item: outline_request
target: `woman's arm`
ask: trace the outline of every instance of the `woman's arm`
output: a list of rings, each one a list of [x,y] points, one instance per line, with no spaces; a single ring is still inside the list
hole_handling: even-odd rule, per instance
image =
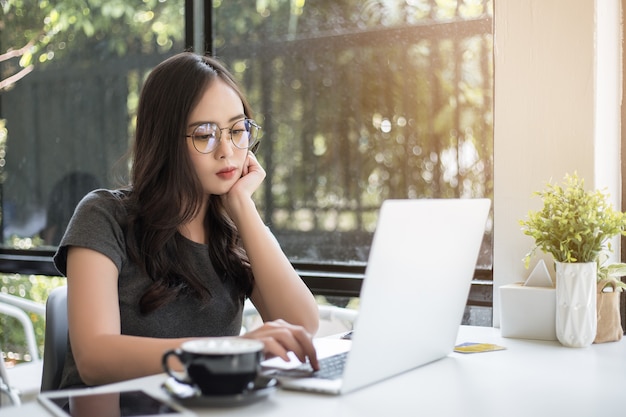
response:
[[[182,342],[191,338],[153,338],[122,335],[121,330],[117,284],[118,270],[112,261],[106,256],[94,250],[75,246],[68,248],[67,263],[68,301],[68,317],[69,331],[73,354],[82,380],[86,385],[100,385],[164,372],[160,361],[165,350],[178,348]],[[310,335],[302,326],[290,324],[280,320],[265,323],[261,328],[247,334],[246,337],[264,341],[266,355],[271,356],[276,355],[288,360],[287,352],[292,351],[303,361],[308,357],[316,370],[317,359]],[[172,364],[175,369],[180,369],[180,364]]]
[[[257,213],[256,208],[252,205],[249,213],[242,222],[244,226],[240,230],[246,251],[249,257],[255,279],[255,283],[251,299],[264,321],[282,319],[290,323],[302,326],[312,335],[316,334],[319,324],[319,314],[316,301],[308,288],[296,272],[283,252],[275,238],[263,223]]]
[[[302,326],[311,334],[315,334],[319,325],[319,314],[316,302],[312,294],[294,269],[274,237],[263,222],[251,197],[253,191],[257,189],[265,177],[265,173],[253,154],[249,152],[243,175],[240,179],[222,199],[230,216],[236,224],[252,267],[255,283],[251,298],[264,321],[281,319],[293,324]]]
[[[161,339],[121,335],[118,290],[118,270],[112,261],[106,256],[96,251],[80,247],[69,247],[67,256],[68,312],[69,331],[73,354],[82,380],[89,385],[99,385],[163,372],[161,365],[161,358],[165,350],[177,348],[185,339]]]

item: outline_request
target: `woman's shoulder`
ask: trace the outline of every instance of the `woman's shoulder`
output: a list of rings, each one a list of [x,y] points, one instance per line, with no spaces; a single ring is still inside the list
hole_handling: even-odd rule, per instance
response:
[[[103,188],[93,190],[86,194],[79,203],[79,206],[99,206],[103,205],[112,206],[124,205],[130,191],[126,189],[101,189]]]
[[[96,189],[86,194],[81,200],[77,206],[74,215],[77,219],[81,219],[87,221],[95,221],[95,219],[104,218],[114,221],[121,224],[125,223],[129,213],[128,204],[128,198],[129,190],[117,189]]]
[[[84,196],[78,205],[69,223],[54,259],[56,267],[62,274],[66,274],[67,248],[71,246],[79,246],[89,248],[102,253],[111,258],[119,269],[123,262],[125,254],[125,246],[124,225],[127,217],[125,205],[125,191],[119,190],[98,189],[90,192]]]

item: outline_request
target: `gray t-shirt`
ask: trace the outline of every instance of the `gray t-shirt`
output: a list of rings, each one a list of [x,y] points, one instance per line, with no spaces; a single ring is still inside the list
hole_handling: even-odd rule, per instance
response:
[[[223,282],[215,271],[209,257],[207,245],[199,244],[183,238],[183,245],[181,249],[194,254],[194,269],[204,274],[206,286],[212,295],[208,303],[202,303],[197,297],[182,295],[174,301],[146,315],[140,314],[139,301],[151,281],[141,270],[139,266],[131,262],[127,256],[124,232],[121,225],[126,219],[127,214],[122,201],[124,193],[120,191],[96,190],[84,197],[77,207],[64,236],[54,257],[55,266],[61,274],[66,275],[67,249],[71,246],[90,248],[103,254],[111,259],[119,271],[118,281],[119,303],[121,323],[121,333],[126,335],[165,338],[223,336],[239,335],[241,329],[243,304],[234,283],[229,281]],[[66,359],[60,388],[85,385],[79,375],[70,346]]]

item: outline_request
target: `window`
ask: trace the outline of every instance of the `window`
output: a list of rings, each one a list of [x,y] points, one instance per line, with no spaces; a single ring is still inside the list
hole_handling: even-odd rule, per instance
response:
[[[0,60],[1,80],[11,85],[0,90],[1,221],[2,243],[0,269],[13,272],[55,274],[50,259],[73,205],[85,192],[97,186],[116,187],[128,171],[124,156],[133,132],[133,116],[143,77],[158,62],[204,36],[211,52],[226,62],[243,84],[265,133],[258,154],[269,176],[256,198],[259,208],[294,264],[316,292],[332,295],[357,295],[365,265],[378,208],[385,198],[492,197],[493,129],[492,0],[333,1],[205,2],[203,25],[191,0],[155,0],[122,2],[92,1],[89,8],[61,0],[41,3],[27,10],[22,1],[10,0],[4,3],[0,51],[15,51]],[[491,279],[491,236],[486,233],[477,278]],[[492,287],[475,285],[476,304],[490,305]]]
[[[492,65],[492,1],[428,1],[256,2],[247,7],[231,2],[213,2],[211,13],[213,54],[226,61],[244,85],[265,133],[258,154],[268,173],[264,190],[256,196],[266,219],[294,263],[306,274],[306,268],[314,271],[309,281],[329,289],[328,281],[315,279],[322,268],[351,273],[365,265],[380,203],[389,198],[492,197],[493,130],[492,115],[493,70]],[[488,232],[478,268],[490,279],[491,263],[491,240]],[[338,293],[350,290],[350,279],[344,279],[331,288]],[[476,286],[476,295],[490,301],[491,287]]]
[[[25,1],[9,0],[3,3],[0,37],[0,51],[9,51],[0,58],[0,78],[3,87],[0,91],[0,143],[1,213],[0,230],[2,234],[3,271],[55,274],[50,259],[78,200],[89,190],[99,187],[116,187],[129,171],[124,159],[133,130],[133,116],[143,78],[156,63],[184,48],[185,0],[115,2],[93,1],[88,3],[58,0],[29,4]]]

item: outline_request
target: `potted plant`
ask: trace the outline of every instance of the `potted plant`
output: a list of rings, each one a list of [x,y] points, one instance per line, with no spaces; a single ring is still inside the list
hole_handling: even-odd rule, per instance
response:
[[[534,239],[534,245],[525,258],[526,267],[537,249],[549,254],[554,258],[556,267],[556,331],[558,340],[566,346],[579,347],[588,346],[595,339],[597,322],[596,299],[598,276],[598,265],[606,254],[612,250],[610,239],[618,235],[626,234],[626,214],[614,210],[608,199],[608,194],[599,190],[587,191],[584,187],[584,181],[575,174],[565,176],[563,185],[548,183],[545,190],[534,193],[543,200],[543,208],[539,211],[530,211],[526,220],[520,221],[523,233]],[[620,280],[614,276],[613,280]]]

